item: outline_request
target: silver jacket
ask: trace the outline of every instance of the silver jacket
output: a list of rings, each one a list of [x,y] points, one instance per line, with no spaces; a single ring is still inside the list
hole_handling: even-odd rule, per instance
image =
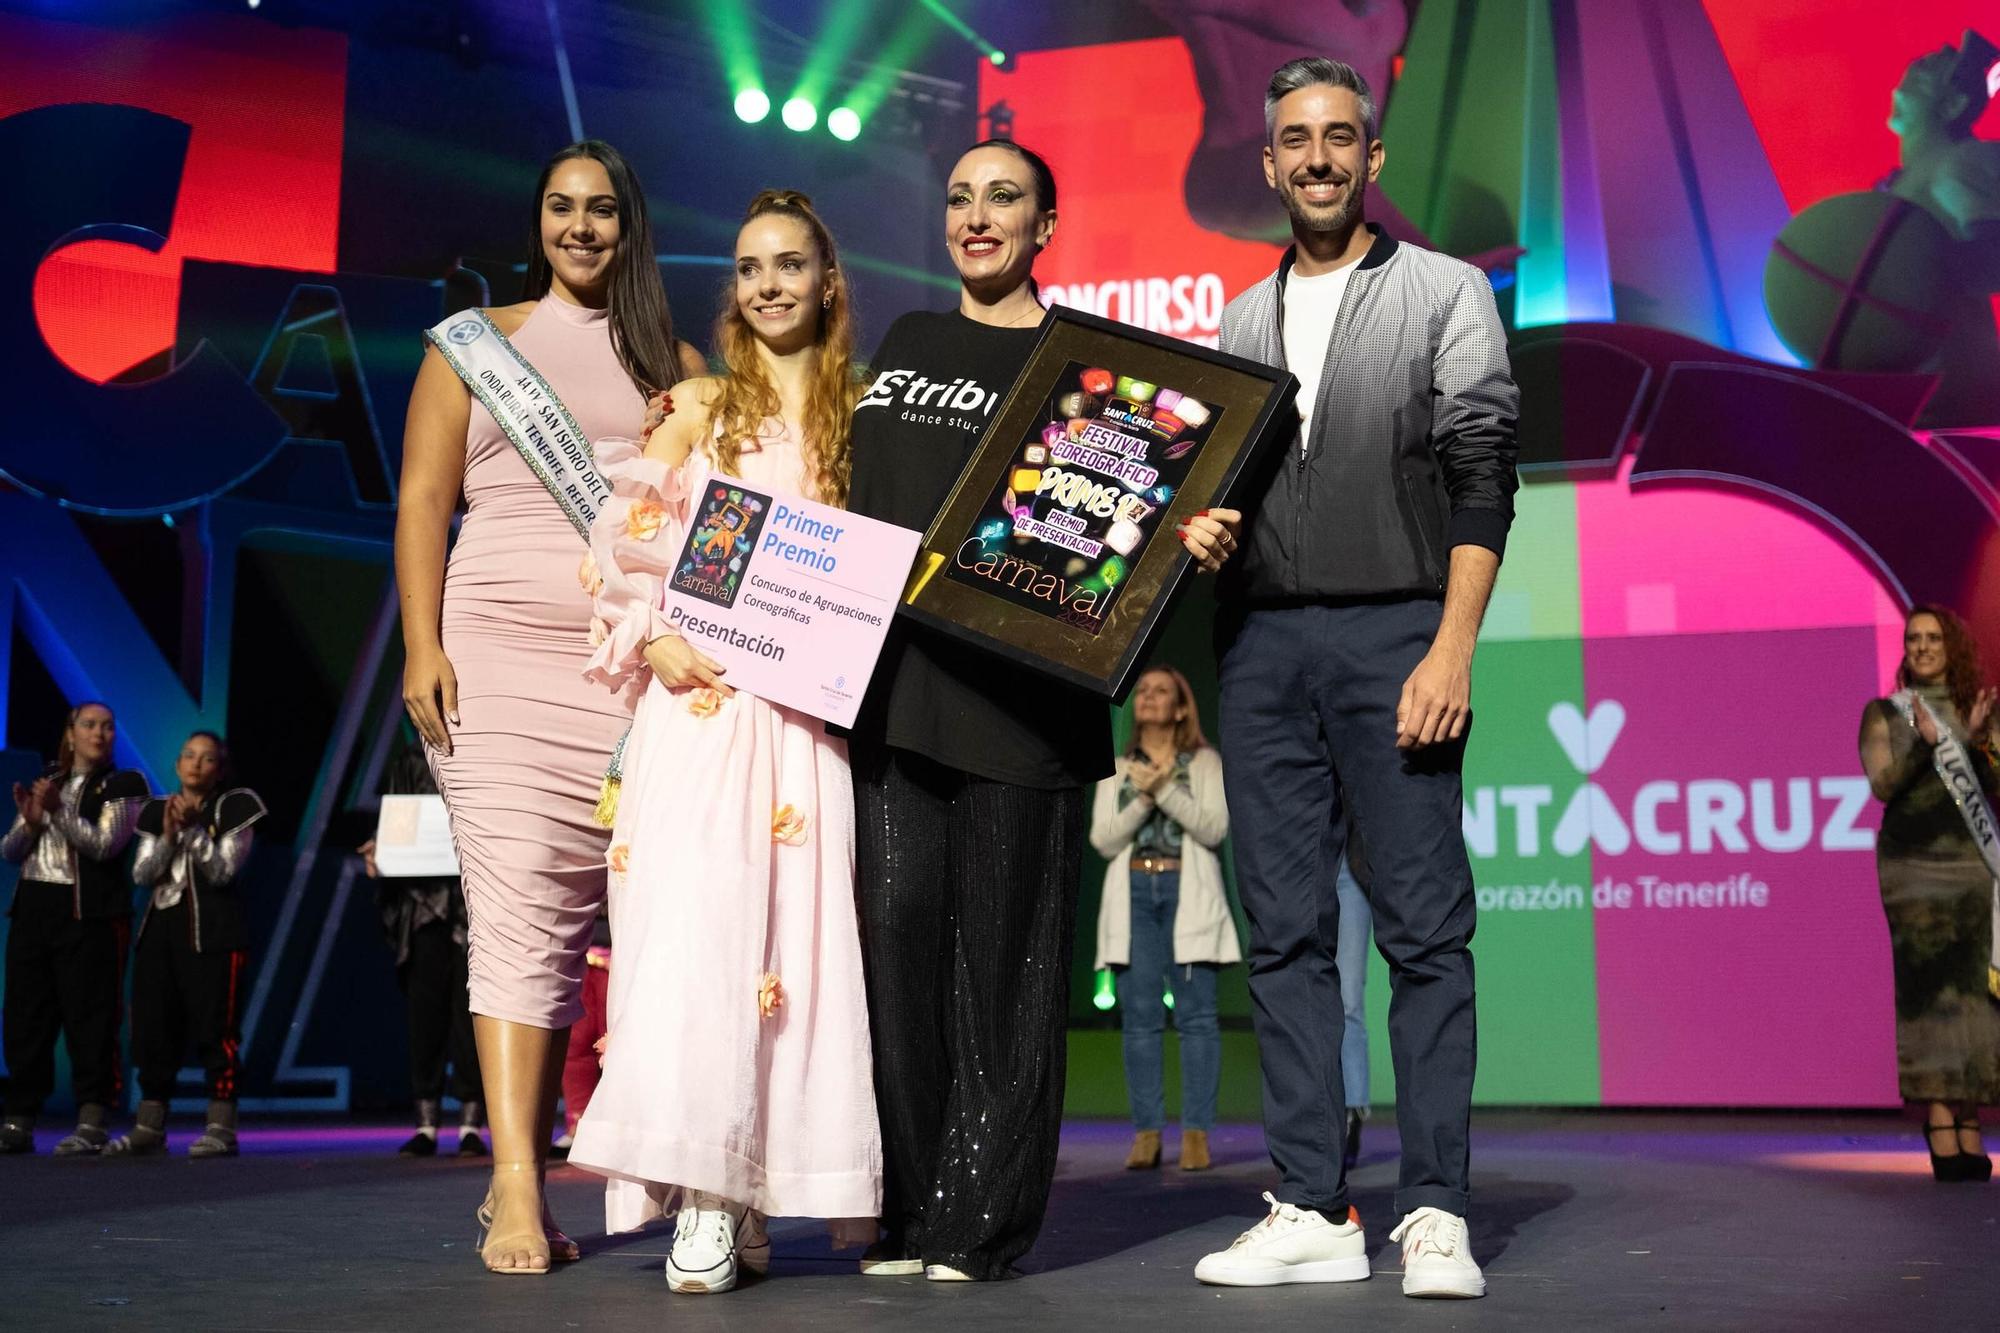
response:
[[[52,884],[73,885],[79,884],[78,854],[100,862],[118,857],[131,839],[145,800],[137,797],[105,800],[94,819],[84,819],[76,809],[89,772],[74,771],[61,786],[56,809],[48,812],[43,824],[30,826],[19,814],[0,844],[0,858],[21,864],[21,877]]]
[[[165,797],[147,803],[139,820],[132,879],[140,888],[152,890],[146,914],[138,929],[142,937],[153,913],[188,903],[190,942],[199,953],[212,943],[224,948],[240,947],[234,938],[241,933],[240,910],[231,893],[217,895],[232,884],[248,861],[254,841],[254,826],[267,812],[260,798],[250,789],[240,788],[220,793],[205,803],[198,819],[183,825],[171,837],[164,832]],[[229,941],[207,939],[219,930]],[[218,911],[230,918],[227,922],[217,921]]]

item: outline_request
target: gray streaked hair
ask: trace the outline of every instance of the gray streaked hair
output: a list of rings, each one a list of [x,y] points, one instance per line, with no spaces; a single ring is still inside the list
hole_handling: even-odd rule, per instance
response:
[[[1275,71],[1268,85],[1264,103],[1267,143],[1275,132],[1277,105],[1287,94],[1309,87],[1324,86],[1346,89],[1354,93],[1359,101],[1364,139],[1371,144],[1377,137],[1379,129],[1377,107],[1367,82],[1351,65],[1325,57],[1300,57],[1287,62]]]

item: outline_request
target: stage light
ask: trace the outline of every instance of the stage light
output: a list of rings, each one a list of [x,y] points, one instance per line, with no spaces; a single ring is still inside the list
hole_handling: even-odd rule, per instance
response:
[[[859,116],[853,109],[840,105],[829,112],[826,119],[827,129],[835,138],[845,141],[853,141],[859,136],[861,128]]]
[[[781,111],[781,119],[788,128],[794,131],[803,133],[813,128],[817,121],[817,109],[811,102],[801,97],[792,97],[785,102]]]
[[[769,96],[760,89],[752,87],[736,93],[733,104],[735,112],[742,121],[754,124],[762,121],[768,116],[771,106]]]
[[[822,106],[830,99],[836,75],[865,35],[873,42],[880,34],[873,31],[876,6],[872,0],[830,0],[822,14],[821,23],[790,95]]]
[[[980,34],[941,0],[920,0],[921,5],[937,17],[941,22],[979,50],[984,57],[997,66],[1005,63],[1006,55]]]
[[[712,0],[701,7],[702,21],[714,43],[722,64],[727,86],[732,91],[738,116],[753,123],[769,113],[769,98],[764,93],[753,30],[755,23],[747,0]],[[752,93],[761,99],[764,110],[754,117],[743,115],[747,95]]]

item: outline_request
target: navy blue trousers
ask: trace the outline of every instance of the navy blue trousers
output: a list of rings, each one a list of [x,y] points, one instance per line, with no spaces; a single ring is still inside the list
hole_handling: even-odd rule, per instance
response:
[[[1464,1216],[1468,1198],[1468,1129],[1476,1056],[1473,958],[1475,894],[1462,836],[1462,741],[1407,754],[1395,747],[1395,712],[1404,681],[1430,648],[1441,620],[1441,602],[1413,600],[1227,611],[1218,619],[1221,745],[1239,891],[1250,926],[1249,983],[1261,1060],[1266,1140],[1281,1177],[1279,1200],[1344,1218],[1348,1203],[1342,1158],[1345,1097],[1340,1059],[1344,1020],[1338,967],[1339,871],[1344,851],[1373,908],[1375,942],[1388,964],[1392,990],[1389,1025],[1402,1153],[1396,1208],[1402,1214],[1428,1205]]]

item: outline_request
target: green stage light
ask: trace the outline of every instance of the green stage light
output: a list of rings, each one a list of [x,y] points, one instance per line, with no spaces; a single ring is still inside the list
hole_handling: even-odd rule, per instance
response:
[[[835,108],[828,113],[826,120],[828,130],[835,138],[845,141],[852,141],[859,136],[861,128],[860,118],[854,110],[845,106]]]
[[[830,0],[791,95],[804,98],[817,105],[829,100],[835,76],[865,34],[873,39],[880,35],[871,31],[876,7],[872,0]]]
[[[970,26],[942,0],[920,0],[921,6],[931,12],[937,19],[979,50],[992,64],[999,65],[1005,61],[1005,54]]]
[[[1109,968],[1096,970],[1092,1004],[1098,1011],[1108,1011],[1115,1007],[1116,1002],[1114,978]]]
[[[717,48],[729,87],[737,95],[760,88],[761,80],[759,76],[752,17],[746,0],[712,0],[703,10],[704,23]]]
[[[866,75],[846,96],[844,104],[855,112],[860,124],[865,125],[888,95],[902,71],[913,66],[938,29],[925,10],[917,5],[904,9],[901,17],[880,45]]]
[[[802,133],[811,129],[817,121],[817,109],[812,103],[801,97],[792,97],[785,102],[781,111],[781,120],[791,130]]]
[[[735,112],[741,120],[752,124],[760,122],[768,116],[771,106],[769,96],[760,89],[748,88],[738,93],[734,100]]]

